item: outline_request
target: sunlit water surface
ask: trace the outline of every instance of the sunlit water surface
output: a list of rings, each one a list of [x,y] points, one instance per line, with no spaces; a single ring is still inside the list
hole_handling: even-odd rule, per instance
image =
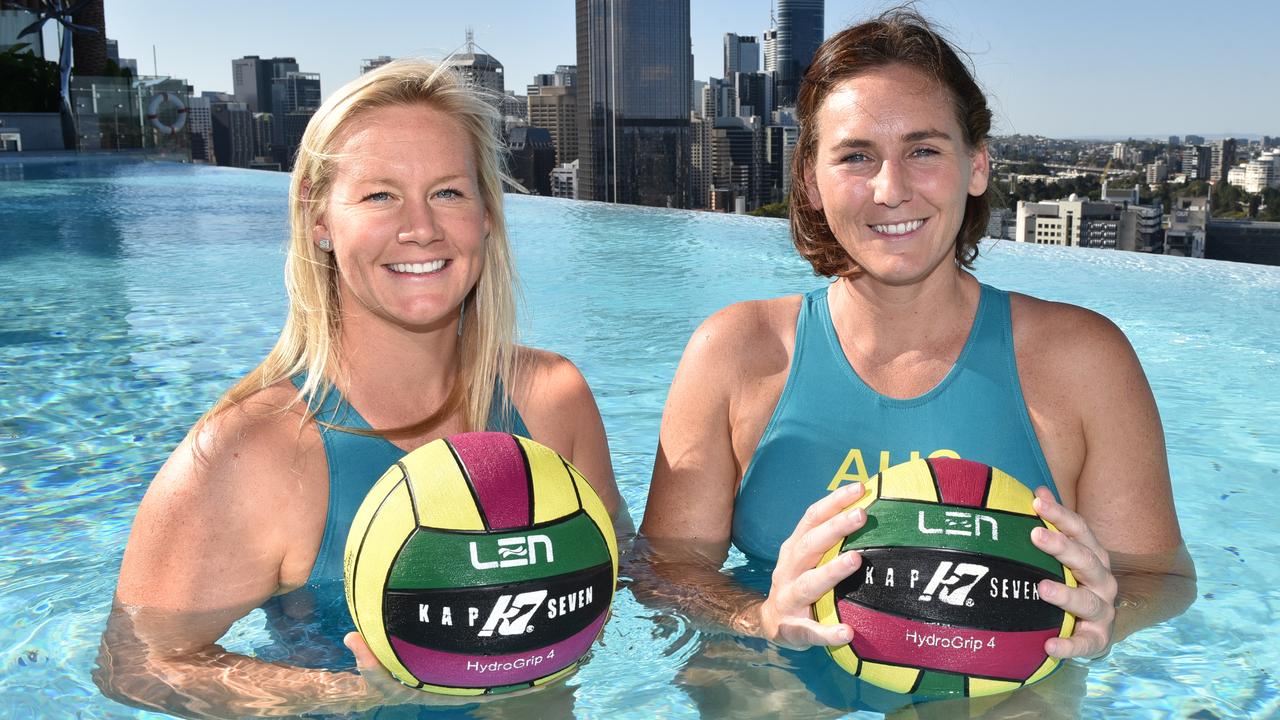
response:
[[[150,478],[192,422],[233,382],[264,356],[280,328],[285,305],[281,279],[287,181],[286,175],[163,164],[86,164],[0,165],[0,578],[0,717],[153,717],[103,698],[89,679],[133,514]],[[1130,337],[1149,376],[1163,417],[1182,528],[1200,574],[1197,600],[1183,616],[1140,632],[1088,668],[1073,665],[1037,690],[1017,692],[994,709],[996,716],[1045,705],[1101,717],[1268,717],[1280,712],[1275,668],[1280,667],[1280,546],[1274,520],[1280,516],[1280,322],[1280,268],[1002,242],[985,244],[977,276],[996,286],[1087,306],[1113,318]],[[525,289],[524,342],[556,350],[579,364],[596,393],[608,431],[619,484],[637,518],[642,511],[665,392],[687,337],[706,315],[733,301],[802,292],[821,283],[791,249],[784,221],[508,196],[507,215]],[[799,657],[704,633],[679,616],[645,607],[623,588],[604,636],[580,671],[545,699],[498,700],[471,712],[481,715],[575,714],[580,717],[833,716],[858,712],[811,655]],[[236,624],[225,643],[231,650],[274,658],[261,610]]]

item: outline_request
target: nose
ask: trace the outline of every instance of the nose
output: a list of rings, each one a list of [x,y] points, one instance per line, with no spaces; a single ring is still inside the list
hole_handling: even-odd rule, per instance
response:
[[[873,191],[873,199],[875,203],[891,207],[896,207],[911,199],[911,190],[903,168],[895,161],[884,159],[875,175],[868,179],[868,183]]]
[[[405,215],[397,237],[400,242],[426,244],[442,238],[442,233],[434,211],[426,200],[412,200],[405,203]]]

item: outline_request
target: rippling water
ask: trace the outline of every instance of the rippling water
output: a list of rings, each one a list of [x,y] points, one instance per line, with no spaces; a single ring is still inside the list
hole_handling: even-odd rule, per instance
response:
[[[174,164],[0,166],[0,564],[0,716],[101,718],[147,716],[101,697],[89,678],[132,517],[148,481],[194,419],[270,348],[283,318],[282,266],[287,178],[283,175]],[[1016,693],[995,709],[1006,714],[1064,707],[1091,716],[1268,717],[1280,712],[1276,681],[1280,570],[1274,520],[1280,513],[1280,422],[1280,268],[1000,242],[986,244],[977,275],[997,286],[1091,307],[1114,319],[1131,338],[1149,376],[1162,414],[1182,527],[1200,574],[1198,601],[1179,618],[1139,632],[1090,668],[1072,666],[1035,690]],[[703,317],[732,301],[804,292],[820,282],[794,254],[781,221],[510,196],[507,213],[525,289],[525,342],[559,351],[578,363],[598,396],[620,485],[635,515],[642,512],[662,404],[684,342]],[[772,652],[757,644],[704,634],[683,618],[644,607],[623,589],[602,642],[566,687],[546,696],[546,706],[583,717],[682,717],[737,715],[840,716],[851,709],[828,691],[811,655]],[[268,654],[260,611],[231,630],[229,647]]]

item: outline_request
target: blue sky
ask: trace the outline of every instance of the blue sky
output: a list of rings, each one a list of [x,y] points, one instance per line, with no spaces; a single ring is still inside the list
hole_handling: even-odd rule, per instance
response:
[[[979,80],[990,95],[999,134],[1018,132],[1058,137],[1247,134],[1280,135],[1280,42],[1274,38],[1280,23],[1280,1],[1252,0],[1207,3],[1143,0],[1074,0],[1069,3],[1005,0],[921,0],[916,7],[945,27],[952,38],[972,55]],[[505,64],[508,88],[522,92],[534,74],[576,62],[573,0],[478,0],[474,2],[392,2],[388,0],[223,0],[205,4],[149,0],[106,0],[107,35],[118,40],[122,56],[138,58],[140,71],[151,74],[153,43],[160,73],[185,78],[198,90],[231,90],[231,59],[249,54],[297,57],[303,71],[320,73],[325,95],[357,75],[361,59],[378,55],[440,57],[461,45],[468,25],[475,30],[477,43]],[[692,37],[697,79],[722,75],[722,37],[725,32],[759,35],[768,25],[770,0],[692,0]],[[826,0],[827,33],[885,7],[887,3]]]

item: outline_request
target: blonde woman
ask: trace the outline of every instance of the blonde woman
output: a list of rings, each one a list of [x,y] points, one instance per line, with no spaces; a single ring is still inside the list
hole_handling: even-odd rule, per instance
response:
[[[239,715],[353,708],[386,700],[395,687],[355,632],[347,637],[362,675],[277,665],[226,653],[216,643],[233,622],[269,599],[310,584],[342,579],[342,548],[356,508],[373,482],[402,454],[433,439],[468,430],[502,430],[530,436],[560,452],[582,470],[615,518],[626,515],[613,476],[603,425],[591,392],[575,365],[560,356],[515,345],[514,273],[503,215],[500,152],[495,111],[448,67],[400,60],[366,74],[334,93],[312,118],[303,136],[289,192],[291,233],[285,272],[291,307],[282,334],[267,358],[236,385],[201,419],[160,470],[141,503],[126,549],[97,679],[105,693],[133,704],[192,714]]]

